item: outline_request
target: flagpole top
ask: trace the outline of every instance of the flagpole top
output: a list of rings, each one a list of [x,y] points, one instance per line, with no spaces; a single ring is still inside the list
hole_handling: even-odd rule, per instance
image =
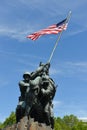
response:
[[[67,19],[66,21],[68,24],[71,16],[71,12],[72,14],[71,10],[70,10],[67,16]]]
[[[68,14],[68,17],[70,17],[72,13],[71,9]]]
[[[73,12],[70,10],[69,13],[70,14]]]

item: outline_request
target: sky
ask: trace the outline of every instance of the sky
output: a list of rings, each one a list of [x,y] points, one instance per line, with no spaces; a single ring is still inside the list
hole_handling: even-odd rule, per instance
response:
[[[51,53],[57,39],[59,35],[46,35],[41,37],[35,41],[26,38],[26,36],[32,33],[45,28],[51,25],[59,22],[66,18],[70,9],[72,12],[71,18],[66,31],[63,32],[53,56],[50,63],[51,64],[50,69],[50,76],[55,82],[58,86],[57,91],[55,97],[53,101],[54,107],[54,116],[59,117],[64,117],[62,116],[73,114],[79,118],[87,118],[87,56],[87,25],[87,0],[78,0],[80,1],[72,0],[32,0],[33,1],[25,0],[19,0],[15,1],[9,0],[4,0],[0,2],[0,122],[4,121],[11,113],[11,112],[15,110],[18,103],[18,98],[20,94],[18,82],[23,79],[23,73],[27,71],[31,72],[36,70],[38,68],[40,61],[47,63],[49,59]]]

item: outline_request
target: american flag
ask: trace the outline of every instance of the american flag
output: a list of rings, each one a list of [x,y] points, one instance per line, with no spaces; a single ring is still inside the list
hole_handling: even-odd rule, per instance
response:
[[[54,24],[50,26],[45,29],[43,29],[39,31],[33,33],[27,36],[27,38],[30,38],[31,40],[35,40],[42,36],[42,35],[51,34],[57,34],[62,31],[65,30],[66,30],[67,26],[67,18],[65,19],[60,22],[56,24]]]

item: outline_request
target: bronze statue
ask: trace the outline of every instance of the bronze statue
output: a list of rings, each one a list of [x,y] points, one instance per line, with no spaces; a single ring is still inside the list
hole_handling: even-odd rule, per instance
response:
[[[43,64],[40,62],[38,69],[34,72],[31,73],[27,72],[24,74],[23,75],[24,80],[23,80],[19,82],[19,86],[21,94],[21,96],[19,98],[19,102],[16,109],[16,121],[19,122],[22,117],[25,116],[33,118],[37,121],[41,123],[46,123],[46,125],[51,125],[52,128],[54,128],[54,121],[53,110],[53,106],[52,101],[55,95],[56,90],[56,86],[54,81],[50,78],[49,73],[50,63],[44,64]]]

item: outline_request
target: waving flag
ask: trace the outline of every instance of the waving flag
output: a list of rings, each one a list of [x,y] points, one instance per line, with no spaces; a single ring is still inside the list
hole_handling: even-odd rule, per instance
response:
[[[62,31],[65,30],[66,30],[67,26],[67,18],[62,21],[56,24],[54,24],[50,26],[45,29],[43,29],[39,31],[33,33],[27,36],[27,38],[30,38],[31,40],[35,40],[39,38],[40,36],[48,34],[57,34]]]

